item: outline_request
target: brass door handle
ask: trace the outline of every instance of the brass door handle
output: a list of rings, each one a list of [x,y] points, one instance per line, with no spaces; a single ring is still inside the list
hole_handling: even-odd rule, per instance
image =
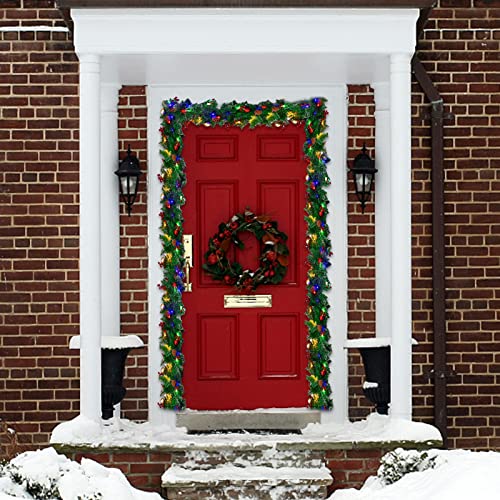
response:
[[[190,271],[193,266],[193,254],[192,235],[186,233],[183,237],[184,254],[185,266],[184,270],[185,272],[185,285],[184,292],[192,292],[192,285],[190,275]]]
[[[190,270],[192,266],[191,267],[190,261],[186,259],[185,264],[185,283],[184,292],[192,292],[192,284],[190,280]]]

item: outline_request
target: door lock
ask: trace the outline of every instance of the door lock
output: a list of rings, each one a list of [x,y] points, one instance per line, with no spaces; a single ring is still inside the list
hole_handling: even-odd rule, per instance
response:
[[[185,265],[184,269],[185,277],[185,285],[184,292],[192,292],[192,285],[190,277],[190,272],[193,267],[193,245],[192,243],[193,237],[192,233],[183,235],[184,257]]]

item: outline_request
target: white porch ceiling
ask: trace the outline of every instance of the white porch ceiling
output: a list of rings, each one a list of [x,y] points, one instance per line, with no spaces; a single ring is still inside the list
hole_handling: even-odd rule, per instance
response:
[[[141,55],[122,54],[118,58],[115,54],[102,56],[102,81],[111,83],[160,85],[166,83],[178,85],[196,83],[202,85],[277,85],[305,85],[310,84],[331,85],[347,83],[361,84],[387,81],[389,70],[389,55],[299,54],[171,54],[161,55],[157,54]]]

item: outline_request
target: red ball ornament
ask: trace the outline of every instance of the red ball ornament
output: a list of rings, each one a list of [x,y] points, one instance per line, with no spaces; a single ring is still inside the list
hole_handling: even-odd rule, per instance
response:
[[[208,257],[208,261],[210,265],[213,265],[217,263],[218,259],[216,255],[214,254],[210,254]]]

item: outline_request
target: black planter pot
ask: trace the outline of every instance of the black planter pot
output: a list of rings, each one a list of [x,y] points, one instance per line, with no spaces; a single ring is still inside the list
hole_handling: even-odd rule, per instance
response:
[[[360,353],[363,361],[367,382],[377,383],[377,387],[369,387],[363,388],[364,395],[375,404],[377,413],[382,414],[388,414],[388,410],[390,402],[390,380],[391,376],[390,359],[390,346],[384,346],[380,347],[357,347]]]
[[[114,406],[122,401],[126,393],[126,389],[123,387],[123,383],[125,364],[127,356],[132,348],[123,348],[109,349],[103,348],[101,352],[101,392],[102,418],[106,420],[112,418],[114,411]]]

